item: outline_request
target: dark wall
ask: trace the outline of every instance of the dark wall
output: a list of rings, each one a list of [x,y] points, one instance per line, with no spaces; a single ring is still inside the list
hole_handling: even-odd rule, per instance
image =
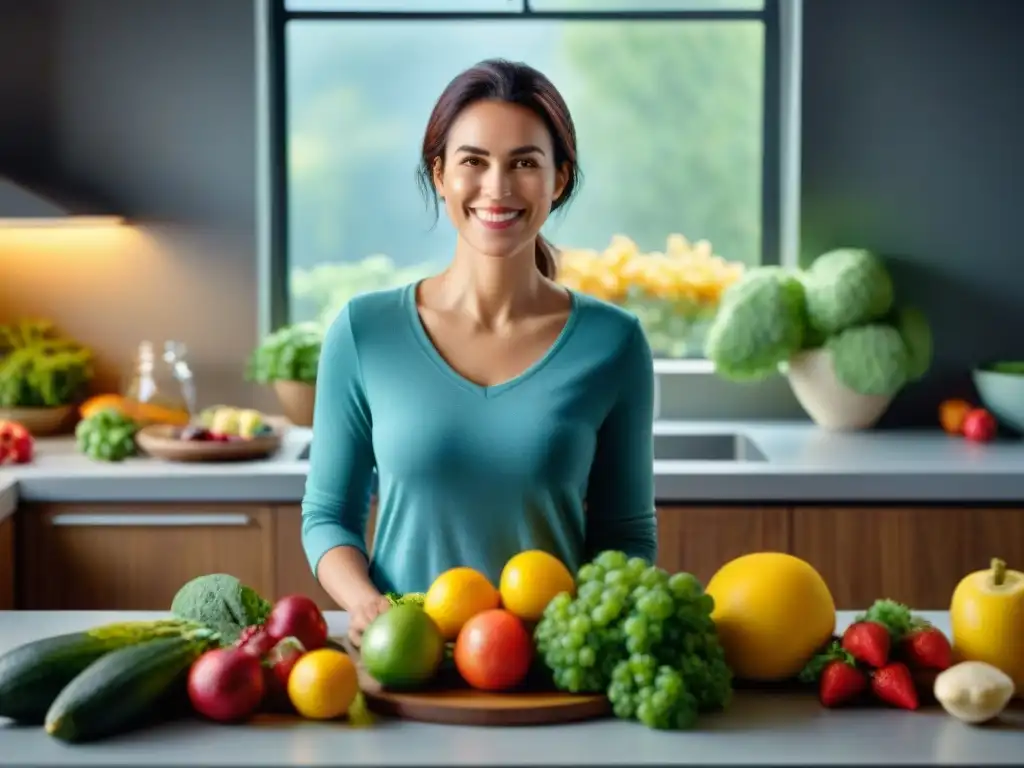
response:
[[[50,113],[50,101],[55,45],[53,36],[54,4],[51,0],[0,0],[0,112],[0,168],[15,172],[37,169],[46,161],[52,117]]]
[[[802,250],[806,258],[836,246],[851,244],[873,248],[894,259],[894,271],[902,296],[927,310],[935,330],[936,362],[929,380],[904,392],[889,413],[889,422],[913,420],[934,424],[937,401],[958,390],[970,393],[969,368],[980,360],[1024,356],[1024,264],[1019,226],[1024,189],[1024,1],[1005,0],[806,0],[804,12],[802,198]]]

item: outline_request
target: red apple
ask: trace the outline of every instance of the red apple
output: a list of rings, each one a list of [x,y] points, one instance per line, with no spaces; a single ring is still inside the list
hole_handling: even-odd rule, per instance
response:
[[[997,423],[995,419],[985,408],[975,408],[968,412],[964,418],[963,427],[963,433],[966,439],[975,442],[987,442],[993,440],[997,431]]]

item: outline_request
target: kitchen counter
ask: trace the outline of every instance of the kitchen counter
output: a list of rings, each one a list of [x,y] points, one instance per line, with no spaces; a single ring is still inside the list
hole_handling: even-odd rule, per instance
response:
[[[749,439],[764,455],[765,460],[716,460],[655,461],[656,495],[661,503],[806,503],[907,502],[1024,503],[1024,440],[1011,439],[979,446],[934,430],[849,433],[831,433],[803,422],[659,422],[654,426],[657,439],[670,440],[672,435],[707,435],[738,434]],[[310,429],[290,429],[278,454],[265,461],[224,464],[174,464],[140,457],[109,465],[93,461],[77,453],[72,438],[38,439],[35,463],[0,469],[0,517],[13,508],[12,481],[19,499],[35,502],[160,502],[169,501],[298,503],[302,497],[309,462],[299,457],[310,441]]]
[[[636,723],[607,719],[560,726],[503,728],[443,726],[385,719],[368,728],[352,728],[344,723],[320,723],[262,717],[249,726],[223,726],[190,720],[162,725],[93,744],[71,746],[52,740],[39,728],[15,728],[0,720],[0,764],[65,765],[344,765],[713,764],[830,764],[912,763],[919,764],[1019,764],[1024,724],[1024,709],[1009,710],[998,724],[979,727],[966,726],[934,706],[912,712],[881,708],[826,710],[809,694],[779,694],[747,691],[738,693],[728,712],[704,717],[691,732],[653,732]],[[162,616],[148,613],[0,612],[0,652],[32,639],[119,620]],[[344,634],[346,615],[328,612],[328,621],[334,636]],[[947,615],[922,613],[941,628],[948,629]],[[839,613],[840,629],[852,619],[852,612]]]

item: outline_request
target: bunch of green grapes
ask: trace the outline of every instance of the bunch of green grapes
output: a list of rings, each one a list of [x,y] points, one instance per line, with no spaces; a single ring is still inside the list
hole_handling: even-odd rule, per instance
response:
[[[725,708],[732,695],[732,677],[711,616],[714,603],[695,577],[687,573],[670,574],[640,558],[628,558],[624,553],[612,550],[603,552],[578,570],[576,597],[563,593],[551,600],[535,630],[536,646],[559,689],[575,693],[606,693],[618,718],[638,720],[651,728],[682,729],[692,727],[699,713]]]

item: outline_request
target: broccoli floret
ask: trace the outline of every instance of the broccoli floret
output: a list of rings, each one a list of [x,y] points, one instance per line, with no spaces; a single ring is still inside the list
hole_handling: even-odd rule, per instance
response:
[[[911,363],[910,355],[901,335],[893,326],[877,323],[848,329],[829,339],[826,346],[832,355],[834,369],[837,379],[850,389],[860,394],[870,396],[892,396],[908,382]]]
[[[724,377],[736,381],[755,381],[778,373],[780,365],[802,347],[806,325],[803,288],[797,277],[776,266],[752,270],[726,291],[706,339],[705,354],[714,364],[717,372]]]
[[[218,632],[226,646],[238,638],[245,627],[264,623],[273,606],[252,588],[244,584],[237,578],[228,574],[208,574],[193,579],[181,587],[172,600],[171,612],[177,616],[201,622]]]
[[[417,593],[417,592],[402,594],[395,592],[387,592],[386,598],[392,606],[403,605],[416,605],[422,607],[425,603],[425,593]]]
[[[811,327],[817,332],[830,336],[852,327],[880,319],[891,310],[894,300],[894,286],[890,275],[882,261],[872,252],[862,249],[838,249],[826,253],[817,258],[802,277],[806,298],[807,318]]]

